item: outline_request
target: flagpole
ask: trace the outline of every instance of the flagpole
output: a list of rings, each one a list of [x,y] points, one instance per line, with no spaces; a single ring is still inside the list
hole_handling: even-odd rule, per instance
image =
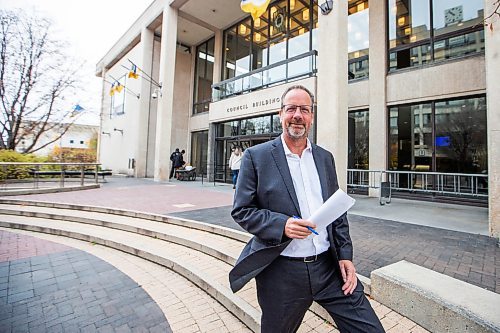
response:
[[[133,95],[137,98],[139,99],[140,97],[140,95],[134,92],[125,85],[123,85],[120,83],[125,89],[128,92]],[[119,83],[119,81],[117,80],[112,76],[108,74],[114,81]],[[105,79],[104,80],[105,82],[110,84],[112,85],[115,84]]]
[[[161,84],[160,84],[156,81],[149,75],[133,62],[129,59],[127,59],[131,64],[137,67],[146,77],[147,78],[154,84],[158,87],[161,88],[162,88]],[[126,68],[126,67],[122,65],[122,66]]]

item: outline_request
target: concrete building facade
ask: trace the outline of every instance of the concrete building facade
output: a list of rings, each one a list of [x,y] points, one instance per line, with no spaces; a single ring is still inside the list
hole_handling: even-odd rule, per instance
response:
[[[273,0],[263,15],[255,20],[241,10],[239,0],[155,0],[97,64],[96,74],[103,78],[99,157],[104,167],[158,180],[168,180],[171,153],[176,147],[187,151],[185,159],[201,173],[217,181],[229,180],[227,162],[232,147],[237,145],[245,148],[272,139],[280,134],[278,112],[281,106],[281,95],[287,85],[303,84],[315,94],[315,124],[310,136],[313,141],[334,153],[341,188],[353,183],[366,186],[369,195],[380,195],[380,181],[389,180],[397,187],[410,189],[409,194],[431,188],[430,193],[447,192],[447,186],[456,187],[457,179],[476,197],[489,198],[491,236],[500,237],[500,209],[495,205],[500,195],[498,132],[500,95],[494,80],[499,74],[500,32],[483,24],[499,24],[490,14],[495,8],[495,0],[458,0],[438,1],[393,0],[377,1]],[[119,82],[125,89],[108,94]],[[135,67],[138,78],[128,77]],[[366,174],[365,184],[357,175]]]

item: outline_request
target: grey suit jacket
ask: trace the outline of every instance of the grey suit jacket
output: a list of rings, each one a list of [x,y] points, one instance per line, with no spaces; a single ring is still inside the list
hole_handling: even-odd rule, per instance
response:
[[[279,137],[274,140],[247,149],[244,154],[238,178],[232,212],[232,216],[237,223],[254,236],[245,246],[236,264],[229,274],[231,289],[236,292],[277,258],[280,254],[291,241],[284,233],[284,228],[288,218],[295,215],[300,216],[300,210],[282,143]],[[334,159],[331,153],[316,145],[312,144],[312,153],[320,180],[323,199],[325,202],[338,188]],[[330,244],[330,250],[338,266],[338,260],[352,260],[353,253],[346,213],[327,227]]]

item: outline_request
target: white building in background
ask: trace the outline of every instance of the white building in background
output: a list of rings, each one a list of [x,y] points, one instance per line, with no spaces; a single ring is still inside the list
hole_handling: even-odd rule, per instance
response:
[[[340,186],[345,189],[348,182],[348,169],[382,171],[411,175],[398,180],[400,188],[411,184],[415,172],[455,173],[489,175],[479,183],[461,183],[488,199],[491,236],[500,237],[500,196],[500,90],[497,85],[500,74],[500,28],[485,29],[482,23],[495,7],[495,0],[347,0],[333,1],[333,11],[321,15],[320,6],[325,6],[326,0],[273,0],[264,14],[255,20],[240,10],[240,0],[155,0],[96,65],[96,72],[103,80],[99,157],[103,167],[161,181],[168,180],[171,153],[176,147],[187,151],[186,160],[202,172],[219,181],[229,181],[228,159],[233,145],[245,148],[280,136],[278,115],[281,105],[280,97],[288,84],[303,84],[316,95],[315,124],[310,139],[334,153]],[[113,77],[128,88],[109,96]],[[138,79],[127,78],[132,62],[142,70]],[[379,188],[370,188],[368,195],[378,195]]]
[[[55,147],[89,149],[90,140],[98,137],[99,126],[92,125],[72,124],[63,136],[41,149],[34,152],[33,154],[39,156],[47,156],[53,151]],[[57,125],[54,129],[44,132],[38,140],[36,144],[35,148],[43,146],[48,143],[59,137],[60,135],[59,127]],[[32,144],[33,137],[27,135],[21,142],[16,151],[23,152]]]

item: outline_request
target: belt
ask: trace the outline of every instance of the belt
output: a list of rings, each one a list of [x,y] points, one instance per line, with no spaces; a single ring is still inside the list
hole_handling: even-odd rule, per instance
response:
[[[293,261],[299,261],[307,263],[309,263],[317,261],[321,259],[329,254],[329,252],[328,250],[319,254],[311,256],[303,257],[297,257],[281,256],[282,258]]]

